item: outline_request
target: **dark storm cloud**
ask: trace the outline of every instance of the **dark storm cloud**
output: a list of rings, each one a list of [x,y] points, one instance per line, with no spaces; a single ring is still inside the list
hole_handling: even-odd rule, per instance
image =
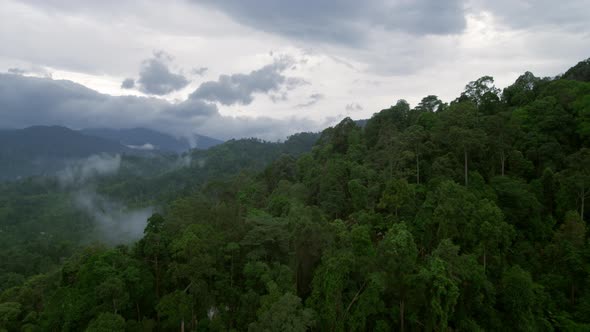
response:
[[[414,35],[434,34],[439,35],[454,34],[462,32],[466,25],[463,0],[417,0],[413,1],[399,0],[392,1],[382,0],[372,0],[359,2],[358,0],[254,0],[250,1],[234,0],[194,0],[195,3],[203,4],[226,13],[238,21],[264,31],[280,34],[305,40],[316,40],[348,44],[356,44],[365,40],[372,28],[381,28],[391,31],[399,31]]]
[[[315,129],[317,124],[305,119],[291,119],[279,120],[262,117],[227,117],[220,115],[216,105],[199,99],[191,99],[178,103],[172,103],[156,98],[129,96],[113,96],[102,94],[71,81],[6,74],[0,73],[0,126],[4,128],[19,128],[35,125],[61,125],[73,128],[99,127],[116,128],[145,127],[155,129],[175,135],[188,137],[196,132],[222,139],[238,137],[259,137],[269,139],[283,138],[287,135],[300,131]]]
[[[296,78],[286,77],[283,73],[285,70],[294,64],[294,59],[287,57],[276,58],[274,62],[259,69],[253,71],[247,74],[220,75],[217,81],[210,81],[202,83],[189,97],[191,99],[201,99],[213,102],[218,102],[224,105],[228,105],[239,104],[246,105],[250,104],[253,100],[255,93],[263,93],[276,92],[283,88],[291,89],[305,82]]]
[[[168,66],[168,62],[171,61],[171,57],[163,52],[160,51],[155,53],[153,58],[144,61],[142,65],[137,83],[139,90],[147,94],[162,96],[181,89],[187,86],[190,82],[187,78],[180,74],[171,72],[170,68]]]
[[[130,126],[167,124],[174,125],[176,121],[181,122],[180,117],[184,119],[188,118],[209,117],[218,115],[216,106],[200,101],[189,101],[176,104],[172,104],[160,99],[130,96],[123,96],[117,97],[99,93],[71,81],[19,76],[7,74],[0,74],[0,118],[7,127],[22,127],[34,124],[53,124],[64,125],[78,128],[94,126],[104,126],[113,128]]]
[[[123,89],[133,89],[135,86],[135,80],[132,78],[127,78],[122,82],[121,87]]]

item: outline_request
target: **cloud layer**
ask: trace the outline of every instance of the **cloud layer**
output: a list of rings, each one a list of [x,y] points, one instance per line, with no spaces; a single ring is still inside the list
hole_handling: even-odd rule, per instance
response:
[[[173,73],[170,69],[168,63],[172,60],[171,56],[161,51],[154,53],[153,57],[143,61],[137,82],[132,78],[127,78],[121,83],[121,88],[126,89],[132,89],[136,87],[142,92],[149,95],[163,96],[182,89],[187,86],[190,82],[186,77],[179,73]]]
[[[224,105],[240,104],[245,105],[252,103],[255,93],[263,93],[276,92],[283,88],[289,90],[299,85],[304,84],[303,80],[291,77],[286,77],[283,73],[284,71],[295,64],[295,60],[290,57],[282,57],[274,60],[274,62],[256,70],[252,71],[248,74],[220,75],[217,81],[208,81],[201,84],[189,97],[191,99],[200,99],[213,102],[218,102]]]
[[[74,128],[100,127],[115,128],[147,127],[180,136],[188,137],[196,133],[223,139],[239,137],[259,137],[269,139],[280,139],[294,132],[317,129],[317,124],[306,119],[294,118],[279,120],[263,117],[244,117],[224,116],[220,114],[216,105],[199,99],[193,98],[177,103],[171,103],[161,99],[131,96],[112,96],[99,93],[74,82],[9,74],[0,74],[0,117],[4,128],[20,128],[34,124],[43,125],[62,125]]]
[[[124,89],[133,89],[135,86],[135,80],[132,78],[126,78],[121,84],[121,88]]]
[[[131,209],[119,203],[98,194],[94,191],[86,188],[72,194],[74,198],[73,202],[76,207],[90,216],[95,224],[97,235],[104,242],[114,245],[127,243],[140,239],[147,224],[147,219],[154,213],[154,208],[150,207],[139,209]]]
[[[93,177],[107,175],[116,173],[120,169],[121,161],[121,155],[108,155],[94,155],[84,159],[73,162],[64,169],[57,173],[57,177],[61,185],[65,187],[76,185],[81,185],[85,183]]]
[[[371,0],[360,3],[352,0],[169,0],[164,4],[158,0],[131,1],[3,0],[0,16],[0,72],[41,77],[45,80],[0,78],[0,127],[19,127],[36,124],[61,124],[76,128],[102,126],[118,128],[140,125],[181,136],[196,132],[219,138],[253,136],[277,139],[299,130],[315,130],[346,115],[362,119],[402,98],[414,105],[427,95],[434,94],[447,102],[459,95],[466,83],[484,75],[494,76],[498,86],[506,86],[527,70],[539,76],[555,76],[590,55],[590,5],[587,0],[554,1],[544,0],[448,0]]]
[[[460,0],[441,1],[437,0],[394,1],[386,0],[377,0],[361,2],[354,0],[302,0],[298,1],[284,0],[255,0],[251,1],[231,0],[199,0],[194,3],[204,4],[226,13],[240,22],[262,30],[280,34],[302,40],[311,40],[342,44],[363,44],[370,36],[371,29],[377,28],[392,31],[397,31],[413,35],[433,34],[437,35],[456,34],[462,32],[465,27],[464,1]]]
[[[307,108],[312,106],[316,104],[323,99],[324,99],[325,96],[322,94],[318,93],[314,93],[309,96],[309,100],[303,103],[296,105],[296,108]]]
[[[121,166],[121,155],[92,155],[85,159],[74,161],[64,169],[57,173],[57,178],[62,187],[70,191],[73,206],[91,217],[95,227],[95,234],[100,240],[113,245],[131,242],[139,239],[142,235],[148,219],[155,209],[148,207],[137,209],[131,209],[98,193],[88,181],[96,177],[116,174]]]

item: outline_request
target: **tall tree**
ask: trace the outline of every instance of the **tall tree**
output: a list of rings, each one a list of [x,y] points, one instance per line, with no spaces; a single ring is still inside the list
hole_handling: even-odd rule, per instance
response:
[[[584,222],[586,200],[590,195],[590,168],[587,166],[590,165],[590,149],[584,148],[569,156],[567,159],[568,168],[564,170],[563,187],[564,190],[574,193],[574,197],[576,198],[576,207],[579,211],[580,219]]]
[[[399,317],[400,331],[405,331],[406,305],[408,298],[408,288],[412,286],[411,277],[415,272],[417,268],[417,262],[418,252],[411,233],[406,228],[405,223],[401,223],[393,225],[379,245],[379,262],[386,274],[386,280],[387,290],[397,299],[399,307]]]

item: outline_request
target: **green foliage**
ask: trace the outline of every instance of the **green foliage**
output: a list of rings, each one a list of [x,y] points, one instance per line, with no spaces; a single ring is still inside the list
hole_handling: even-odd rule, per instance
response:
[[[314,323],[313,318],[313,312],[309,309],[304,308],[300,298],[290,293],[281,294],[275,285],[271,283],[269,286],[269,293],[261,298],[261,306],[258,312],[258,318],[256,322],[249,324],[248,331],[261,331],[270,332],[275,331],[304,332],[312,328]]]
[[[124,318],[119,315],[110,313],[102,313],[95,319],[89,324],[86,330],[88,332],[121,332],[125,331],[125,322]]]
[[[528,72],[501,93],[488,75],[469,83],[460,97],[447,105],[434,96],[427,96],[413,109],[404,99],[374,115],[364,126],[348,118],[319,134],[298,134],[279,144],[252,139],[233,140],[206,151],[192,151],[189,167],[172,169],[125,156],[120,174],[91,180],[97,192],[135,207],[154,206],[157,212],[148,218],[142,238],[114,248],[96,244],[93,219],[71,206],[72,193],[59,186],[55,179],[35,178],[0,185],[0,330],[127,331],[248,331],[586,331],[590,325],[590,242],[588,238],[586,198],[590,196],[589,104],[590,84],[579,79],[585,68],[583,63],[561,79],[541,79]]]
[[[561,78],[572,80],[576,80],[581,81],[590,82],[590,58],[583,61],[581,61],[573,67],[568,70]]]

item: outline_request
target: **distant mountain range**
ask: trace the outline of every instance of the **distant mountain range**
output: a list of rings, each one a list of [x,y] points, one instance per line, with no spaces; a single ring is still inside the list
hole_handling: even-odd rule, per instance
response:
[[[204,150],[216,145],[223,143],[223,141],[201,135],[194,135],[193,146],[191,146],[191,142],[185,138],[179,138],[153,130],[144,128],[120,129],[98,128],[90,128],[79,131],[85,135],[98,137],[117,142],[127,147],[139,150],[157,150],[171,152],[181,153],[193,148]]]
[[[113,154],[118,153],[132,154],[184,152],[192,148],[188,141],[152,130],[143,128],[125,129],[118,130],[110,129],[86,129],[78,131],[59,126],[33,126],[23,129],[6,129],[0,130],[0,180],[7,180],[34,175],[52,174],[63,168],[71,161],[103,153]],[[205,149],[223,142],[206,136],[195,135],[195,148]]]
[[[114,141],[98,137],[85,135],[65,127],[57,126],[34,126],[23,129],[15,130],[0,130],[0,155],[6,156],[17,154],[22,156],[33,157],[72,158],[83,157],[98,153],[121,153],[130,149]]]

